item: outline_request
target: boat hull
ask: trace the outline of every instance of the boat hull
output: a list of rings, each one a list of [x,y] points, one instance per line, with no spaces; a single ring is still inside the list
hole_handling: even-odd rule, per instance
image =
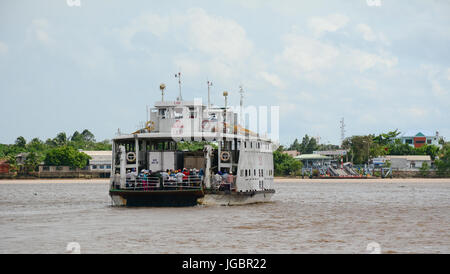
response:
[[[164,207],[170,207],[193,206],[198,204],[197,199],[204,196],[203,190],[177,190],[169,191],[165,190],[157,191],[138,191],[116,190],[111,190],[110,195],[114,206],[141,206]]]
[[[194,190],[188,191],[187,190],[171,191],[162,190],[160,191],[153,191],[111,190],[110,195],[114,206],[142,206],[165,207],[174,207],[202,205],[222,205],[226,206],[241,205],[269,202],[275,192],[274,190],[243,192],[231,192]]]
[[[226,206],[241,205],[269,202],[275,192],[274,190],[269,190],[265,191],[242,192],[220,193],[206,193],[205,196],[198,199],[198,203],[202,205],[222,205]]]

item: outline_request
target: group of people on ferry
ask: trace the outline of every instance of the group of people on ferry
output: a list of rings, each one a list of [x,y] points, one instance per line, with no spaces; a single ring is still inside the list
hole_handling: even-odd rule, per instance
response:
[[[141,187],[145,190],[149,190],[163,187],[164,186],[192,186],[203,181],[205,174],[202,168],[199,170],[195,168],[191,169],[186,168],[173,170],[174,169],[167,169],[164,171],[153,172],[145,169],[137,173],[135,167],[134,169],[129,170],[126,175],[127,187]],[[212,188],[224,191],[231,191],[234,185],[235,178],[232,172],[223,171],[218,171],[213,177],[212,184]]]

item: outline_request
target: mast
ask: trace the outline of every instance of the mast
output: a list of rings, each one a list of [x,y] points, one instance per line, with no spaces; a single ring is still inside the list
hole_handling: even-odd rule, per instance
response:
[[[175,78],[178,78],[179,88],[179,101],[182,101],[181,88],[181,72],[178,72],[178,74],[175,74]]]
[[[242,85],[239,86],[240,90],[239,92],[240,94],[240,123],[242,127],[243,125],[243,103],[244,91]]]
[[[207,82],[208,88],[208,110],[211,106],[210,99],[210,87],[214,84],[208,80]]]

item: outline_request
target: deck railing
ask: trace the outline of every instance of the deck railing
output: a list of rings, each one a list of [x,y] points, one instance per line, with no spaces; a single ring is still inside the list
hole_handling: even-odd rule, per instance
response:
[[[181,178],[171,177],[167,178],[159,177],[139,177],[134,179],[130,178],[126,178],[126,184],[124,189],[129,190],[151,191],[158,190],[171,190],[194,189],[202,189],[203,184],[201,178],[197,176],[186,176]],[[162,187],[160,186],[162,182]]]

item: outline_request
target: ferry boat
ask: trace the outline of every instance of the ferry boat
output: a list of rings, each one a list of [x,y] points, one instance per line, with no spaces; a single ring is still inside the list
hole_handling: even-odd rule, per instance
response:
[[[193,206],[198,204],[211,205],[239,205],[269,201],[275,192],[273,186],[274,174],[273,154],[274,144],[271,140],[244,128],[237,121],[237,113],[228,107],[226,102],[228,93],[224,91],[225,107],[212,107],[209,101],[209,82],[208,84],[208,104],[204,105],[200,100],[184,101],[181,96],[181,83],[179,97],[174,101],[164,101],[165,84],[160,85],[162,96],[161,101],[155,103],[148,113],[146,125],[132,134],[118,134],[112,141],[112,149],[113,155],[109,194],[114,206]],[[203,149],[196,151],[182,150],[183,146],[192,142],[203,145]],[[242,109],[242,92],[241,94],[241,111]]]

